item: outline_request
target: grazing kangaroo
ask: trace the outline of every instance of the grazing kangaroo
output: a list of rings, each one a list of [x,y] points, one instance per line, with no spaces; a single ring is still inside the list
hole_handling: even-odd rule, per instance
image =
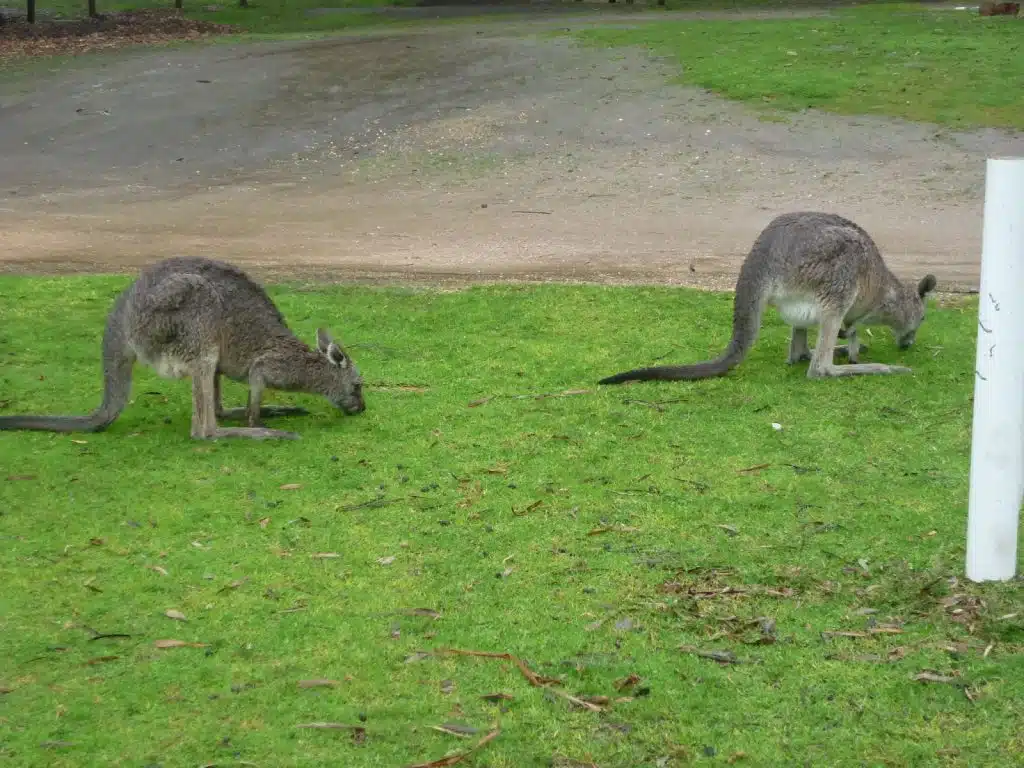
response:
[[[47,416],[29,415],[0,417],[0,429],[39,430],[61,432],[97,432],[106,429],[122,412],[130,394],[134,363],[139,360],[167,379],[191,377],[193,397],[191,437],[199,440],[229,437],[298,439],[296,433],[260,427],[260,417],[306,413],[305,408],[260,406],[264,388],[323,395],[346,414],[357,414],[365,410],[360,373],[350,358],[323,328],[317,330],[317,350],[310,349],[288,329],[282,315],[262,287],[232,265],[204,258],[175,257],[145,268],[131,285],[117,297],[107,320],[102,347],[104,390],[102,403],[90,416]],[[220,376],[249,383],[248,407],[223,410],[220,395]],[[248,427],[222,428],[216,420],[247,417]]]
[[[908,367],[858,362],[860,349],[856,329],[856,324],[885,324],[893,329],[901,350],[912,346],[925,313],[924,297],[935,288],[936,278],[929,273],[915,287],[902,284],[888,269],[871,237],[859,225],[838,215],[818,212],[795,212],[777,216],[758,236],[741,268],[735,290],[732,338],[723,354],[712,360],[684,366],[662,366],[632,370],[601,379],[599,384],[615,384],[633,380],[693,380],[723,375],[742,361],[755,343],[766,305],[773,305],[792,330],[787,363],[809,360],[808,378],[912,372]],[[808,347],[807,328],[819,324],[817,345],[812,355]],[[850,363],[834,365],[834,352],[846,353]],[[835,346],[840,335],[849,341],[845,347]]]

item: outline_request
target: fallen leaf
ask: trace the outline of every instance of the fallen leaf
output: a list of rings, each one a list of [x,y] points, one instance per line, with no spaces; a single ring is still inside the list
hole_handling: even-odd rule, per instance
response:
[[[509,694],[501,692],[497,692],[495,693],[485,694],[479,697],[487,701],[493,702],[502,701],[509,701],[514,700],[513,696]]]
[[[405,658],[404,663],[408,664],[411,663],[417,662],[430,657],[431,654],[426,652],[418,651],[411,654]]]
[[[248,581],[248,577],[243,578],[232,582],[218,590],[220,592],[236,589],[243,585]]]
[[[485,404],[493,399],[493,397],[485,397],[471,402],[467,404],[467,407],[474,408]]]
[[[462,655],[505,660],[514,663],[530,684],[535,687],[546,687],[550,685],[560,685],[561,681],[555,678],[549,678],[541,676],[531,671],[521,659],[509,653],[499,653],[446,648],[434,652],[440,655]]]
[[[89,665],[93,665],[110,662],[116,660],[120,658],[120,656],[114,655],[107,655],[89,659],[86,663]]]
[[[396,560],[395,556],[388,556],[382,557],[377,559],[377,563],[383,566],[387,566],[391,564]]]
[[[737,470],[737,473],[750,473],[757,472],[770,467],[770,464],[765,463]]]
[[[901,659],[905,656],[906,650],[904,647],[900,646],[892,649],[888,652],[887,656],[890,661],[897,661]]]
[[[307,680],[301,680],[297,683],[299,688],[332,687],[338,683],[338,681],[327,679],[309,679]]]
[[[289,491],[301,489],[302,485],[298,483],[290,483],[279,486],[279,490]]]
[[[825,631],[821,633],[824,638],[836,637],[859,638],[864,638],[869,636],[867,632],[857,631]]]
[[[684,645],[679,647],[679,650],[688,653],[717,662],[721,664],[737,664],[745,662],[737,657],[732,651],[726,650],[720,650],[704,651],[693,646]]]
[[[156,565],[147,565],[146,568],[158,573],[163,576],[167,576],[168,572],[163,567]]]
[[[189,642],[173,639],[154,640],[154,646],[159,649],[166,649],[184,647],[207,647],[209,644],[203,643]]]
[[[735,536],[739,534],[738,529],[734,526],[726,524],[719,524],[716,526],[723,530],[730,536]]]
[[[316,559],[333,559],[342,557],[339,553],[332,552],[327,552],[323,553],[315,553],[311,555],[311,558]]]
[[[533,511],[543,505],[543,500],[537,500],[529,505],[521,511],[517,511],[513,506],[513,515],[518,516],[522,516],[527,514]]]
[[[456,685],[454,680],[447,679],[440,682],[440,689],[443,694],[448,695],[454,692]]]
[[[465,738],[479,733],[479,729],[474,727],[455,723],[446,723],[438,726],[430,726],[431,729],[447,734]]]
[[[741,751],[737,751],[730,756],[727,760],[727,764],[733,764],[748,757],[747,753]]]
[[[592,536],[610,532],[626,533],[639,531],[640,528],[622,525],[616,525],[614,526],[602,526],[592,529],[587,534],[588,536]]]
[[[496,728],[487,734],[475,745],[466,751],[425,763],[420,763],[406,767],[408,768],[447,768],[462,762],[495,738],[501,733],[500,728]]]
[[[594,712],[598,713],[604,711],[604,707],[600,704],[595,703],[587,699],[574,696],[564,691],[555,689],[548,689],[553,693],[566,699],[574,706]]]
[[[168,618],[179,621],[187,621],[186,616],[182,612],[172,609],[167,609],[164,614]]]
[[[32,480],[36,479],[36,475],[9,475],[5,478],[9,481],[25,481]]]
[[[949,676],[942,675],[928,671],[923,671],[913,676],[914,681],[938,683],[948,684],[957,682],[956,678]]]
[[[265,529],[271,521],[271,517],[266,517],[259,520],[258,523],[260,527]]]
[[[628,676],[614,681],[613,685],[616,690],[622,691],[631,688],[641,681],[641,679],[636,673],[632,673]]]
[[[88,441],[75,439],[72,439],[71,442],[77,444],[84,445],[88,444]]]

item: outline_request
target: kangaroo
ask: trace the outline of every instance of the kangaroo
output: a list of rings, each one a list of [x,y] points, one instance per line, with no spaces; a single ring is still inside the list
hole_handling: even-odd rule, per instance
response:
[[[261,417],[307,413],[304,408],[261,406],[264,388],[323,395],[346,415],[365,411],[361,376],[349,356],[325,329],[317,329],[315,351],[290,332],[283,317],[263,288],[231,264],[198,257],[174,257],[145,268],[134,282],[118,296],[108,317],[102,344],[104,387],[102,403],[90,416],[47,416],[29,415],[0,417],[1,430],[38,430],[60,432],[98,432],[106,429],[122,412],[129,397],[136,360],[168,379],[192,378],[193,407],[190,436],[194,439],[213,439],[230,437],[296,439],[297,433],[261,427]],[[220,392],[220,375],[249,384],[248,407],[223,410]],[[248,427],[220,427],[217,420],[247,417]]]
[[[904,285],[888,270],[875,243],[864,229],[840,215],[818,212],[794,212],[777,216],[762,230],[741,267],[735,290],[732,337],[724,353],[712,360],[684,366],[661,366],[631,370],[601,379],[598,384],[616,384],[633,380],[693,380],[724,375],[744,359],[757,339],[765,306],[773,305],[792,330],[787,363],[809,361],[808,379],[868,374],[910,373],[910,367],[858,362],[862,346],[857,339],[857,324],[887,324],[893,331],[900,349],[909,349],[925,316],[924,297],[936,287],[936,278],[929,273],[916,286]],[[812,354],[808,346],[808,327],[819,325],[817,344]],[[834,365],[834,353],[846,354],[849,364]],[[844,347],[836,347],[840,335],[848,341]]]

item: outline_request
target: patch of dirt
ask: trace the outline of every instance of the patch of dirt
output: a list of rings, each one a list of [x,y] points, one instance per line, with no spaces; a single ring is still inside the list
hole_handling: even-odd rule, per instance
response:
[[[554,21],[470,23],[343,35],[318,41],[217,45],[118,54],[71,70],[0,82],[0,268],[33,272],[127,270],[179,252],[201,253],[236,262],[259,275],[388,281],[568,280],[643,281],[731,289],[740,262],[761,228],[780,212],[809,208],[837,211],[861,223],[875,237],[895,272],[910,279],[933,270],[943,290],[977,287],[985,157],[1024,154],[1024,134],[990,131],[964,133],[876,118],[848,118],[812,113],[772,117],[671,82],[677,66],[632,49],[604,50],[532,33],[622,18],[596,14]],[[630,24],[664,17],[641,12]]]

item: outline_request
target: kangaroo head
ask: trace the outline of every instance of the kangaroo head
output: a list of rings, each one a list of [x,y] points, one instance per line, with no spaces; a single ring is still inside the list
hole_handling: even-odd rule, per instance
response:
[[[328,372],[324,394],[333,405],[349,415],[358,414],[366,409],[362,394],[362,379],[353,361],[339,344],[335,342],[327,330],[318,327],[316,336],[318,350],[324,357]]]
[[[917,331],[925,317],[925,297],[936,288],[936,277],[929,273],[914,286],[900,283],[887,302],[886,313],[900,349],[907,349],[914,343]]]

